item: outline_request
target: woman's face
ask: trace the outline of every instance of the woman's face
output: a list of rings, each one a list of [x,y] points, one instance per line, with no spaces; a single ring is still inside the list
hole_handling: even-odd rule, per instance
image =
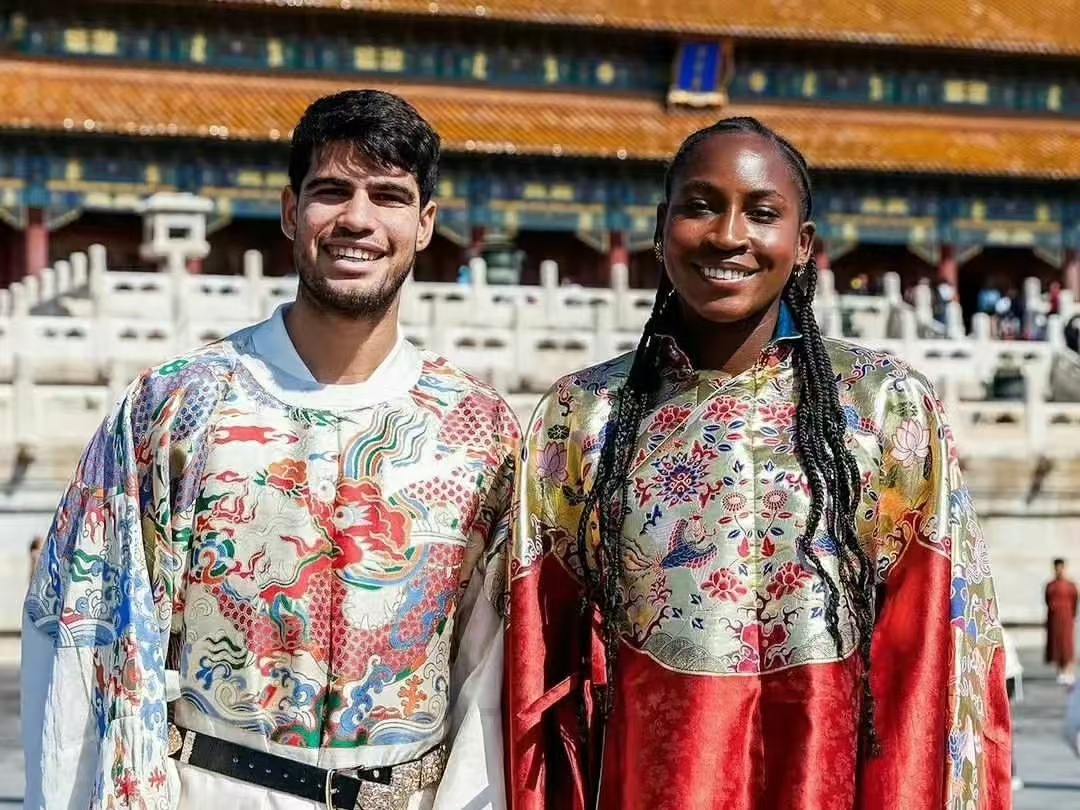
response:
[[[672,177],[671,199],[658,207],[658,220],[662,230],[666,270],[688,314],[713,323],[734,324],[757,316],[777,304],[794,268],[809,260],[814,230],[812,223],[802,223],[800,190],[792,169],[769,140],[754,134],[717,134],[699,144]]]

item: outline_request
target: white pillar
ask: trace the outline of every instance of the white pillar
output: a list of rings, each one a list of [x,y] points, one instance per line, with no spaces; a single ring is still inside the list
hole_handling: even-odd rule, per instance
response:
[[[246,282],[246,297],[248,304],[248,316],[254,320],[262,320],[270,314],[267,310],[265,295],[263,273],[263,257],[260,251],[251,248],[243,253],[243,269]]]
[[[945,313],[946,323],[946,334],[949,339],[962,339],[965,335],[962,306],[958,301],[954,300],[946,305]]]
[[[891,271],[883,275],[883,295],[891,306],[899,306],[903,303],[902,292],[901,279],[898,273]]]
[[[32,308],[41,303],[41,283],[38,275],[34,274],[25,277],[22,282],[25,288],[28,307]]]
[[[57,296],[58,291],[57,286],[57,273],[54,267],[47,267],[42,269],[38,275],[40,287],[39,290],[40,299],[43,303],[53,301]]]
[[[1035,326],[1037,314],[1047,311],[1043,297],[1041,281],[1035,277],[1027,277],[1024,282],[1023,288],[1024,304],[1024,319],[1023,328],[1026,334],[1032,334]]]
[[[72,278],[73,271],[71,261],[61,260],[56,262],[54,268],[56,275],[56,294],[61,296],[69,294],[73,290]]]
[[[630,316],[629,291],[629,267],[624,263],[615,263],[610,270],[610,285],[614,294],[614,329],[621,328]]]
[[[78,252],[72,254],[70,261],[71,269],[71,277],[70,281],[72,288],[80,288],[88,283],[89,273],[89,268],[88,257],[86,253]]]
[[[541,294],[543,298],[544,318],[545,327],[558,327],[561,313],[561,303],[559,285],[559,271],[558,264],[552,260],[543,260],[540,265]]]
[[[919,324],[930,324],[933,320],[933,292],[929,284],[920,282],[916,287],[914,291],[914,305],[917,320]]]
[[[842,329],[839,308],[839,299],[836,291],[834,273],[829,269],[819,269],[815,299],[815,308],[822,333],[827,337],[840,337]]]
[[[972,347],[974,355],[975,374],[979,380],[986,382],[990,381],[996,362],[996,356],[991,352],[992,336],[992,323],[991,316],[986,313],[976,313],[972,319]]]
[[[12,305],[11,294],[8,289],[0,289],[0,317],[10,317],[12,312]]]

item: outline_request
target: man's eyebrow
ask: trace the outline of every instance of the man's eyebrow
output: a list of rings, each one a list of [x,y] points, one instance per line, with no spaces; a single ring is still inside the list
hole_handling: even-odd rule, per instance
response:
[[[306,183],[306,187],[321,186],[330,186],[346,188],[350,187],[350,183],[342,178],[331,176],[315,176]]]

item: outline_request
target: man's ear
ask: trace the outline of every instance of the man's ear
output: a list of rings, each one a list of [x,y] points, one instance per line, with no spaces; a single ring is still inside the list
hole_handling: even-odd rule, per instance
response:
[[[420,212],[416,243],[416,251],[419,252],[425,249],[431,242],[433,235],[437,212],[437,203],[433,200],[429,200],[427,204],[423,206]]]
[[[280,213],[280,224],[283,234],[291,241],[295,240],[297,221],[297,208],[298,198],[291,186],[287,185],[282,190],[281,194]]]

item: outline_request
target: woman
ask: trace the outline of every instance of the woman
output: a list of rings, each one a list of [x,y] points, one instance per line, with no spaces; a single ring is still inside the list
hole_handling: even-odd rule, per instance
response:
[[[861,808],[1003,808],[1009,806],[1009,728],[1000,634],[985,548],[960,472],[953,440],[928,381],[889,355],[821,337],[812,308],[815,285],[811,188],[805,161],[795,148],[753,119],[734,117],[695,133],[680,148],[667,174],[665,202],[658,207],[656,255],[664,269],[652,315],[635,352],[560,380],[541,404],[529,430],[512,579],[508,666],[513,794],[516,809],[591,807],[661,810],[823,810]]]

